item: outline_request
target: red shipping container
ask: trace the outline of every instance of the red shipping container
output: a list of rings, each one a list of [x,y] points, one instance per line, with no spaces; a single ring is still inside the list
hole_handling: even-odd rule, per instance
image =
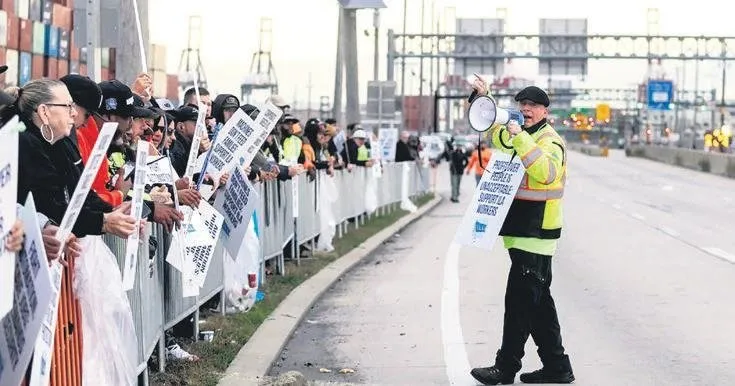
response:
[[[106,80],[110,80],[109,74],[109,70],[110,69],[102,67],[104,68],[101,68],[101,74],[100,78],[102,81]]]
[[[168,74],[167,77],[167,88],[165,97],[170,100],[178,100],[179,79],[178,75],[174,75]]]
[[[31,80],[39,79],[44,77],[45,67],[45,59],[43,55],[33,55],[32,58],[31,76]]]
[[[19,22],[20,27],[19,51],[31,52],[33,47],[33,22],[29,20],[24,19],[20,19]]]
[[[69,55],[71,60],[75,61],[79,61],[80,57],[80,50],[79,48],[74,41],[75,40],[73,36],[74,35],[74,31],[72,30],[69,34]]]
[[[20,38],[20,28],[19,23],[20,19],[13,15],[8,14],[7,31],[7,40],[6,44],[7,48],[18,50],[19,46]]]
[[[59,59],[58,62],[58,67],[57,74],[59,78],[69,74],[69,60]]]
[[[59,27],[66,30],[70,30],[72,27],[72,9],[59,4],[53,4],[52,21],[52,25]]]
[[[15,7],[15,0],[2,0],[1,4],[0,2],[0,7],[7,12],[10,17],[10,15],[14,15],[16,14]]]
[[[56,58],[46,57],[45,60],[45,77],[51,79],[57,79],[59,78],[58,73],[58,59]]]

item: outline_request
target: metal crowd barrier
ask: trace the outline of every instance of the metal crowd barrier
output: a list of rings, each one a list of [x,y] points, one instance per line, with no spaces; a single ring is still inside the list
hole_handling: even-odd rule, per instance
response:
[[[134,288],[128,292],[138,341],[138,370],[144,384],[148,384],[147,362],[158,346],[159,350],[159,371],[165,371],[165,332],[189,316],[193,318],[193,338],[198,336],[199,308],[224,289],[224,251],[221,245],[217,246],[204,283],[198,297],[183,297],[181,273],[164,262],[170,243],[170,237],[160,225],[149,224],[139,250],[139,260]],[[336,171],[333,177],[327,176],[325,172],[319,172],[313,182],[305,175],[298,176],[299,213],[295,220],[292,213],[292,181],[272,181],[256,186],[260,195],[260,204],[256,211],[261,249],[261,274],[266,261],[275,259],[279,274],[284,274],[284,249],[293,239],[296,230],[297,246],[312,243],[319,234],[321,225],[318,213],[319,184],[327,178],[333,178],[337,188],[337,200],[333,205],[339,236],[347,231],[348,220],[353,220],[356,227],[365,220],[365,199],[368,173],[374,173],[370,168],[356,167],[350,172],[343,170]],[[409,179],[407,197],[413,197],[427,192],[429,185],[429,169],[410,162],[384,164],[381,178],[375,179],[378,208],[374,214],[385,214],[395,209],[402,198],[402,178],[407,175]],[[105,236],[104,240],[118,259],[119,265],[123,264],[126,241],[113,236]],[[149,247],[149,238],[155,239],[157,245],[152,254]],[[221,296],[220,311],[224,313],[224,301]]]

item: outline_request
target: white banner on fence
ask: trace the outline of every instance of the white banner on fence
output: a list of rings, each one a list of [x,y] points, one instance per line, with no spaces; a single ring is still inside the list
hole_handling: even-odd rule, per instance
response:
[[[146,179],[146,175],[148,167],[147,163],[148,149],[148,142],[140,140],[137,147],[135,169],[131,214],[136,219],[136,231],[128,237],[126,247],[125,259],[122,274],[122,280],[123,290],[127,291],[132,289],[135,282],[138,254],[140,239],[140,233],[138,230],[142,214],[143,205],[143,197],[145,193]]]
[[[476,189],[472,200],[466,211],[455,236],[455,241],[461,245],[472,246],[488,250],[492,250],[524,174],[525,170],[519,157],[513,157],[509,154],[496,151],[492,153],[491,158]]]
[[[118,123],[107,122],[103,125],[94,147],[70,200],[70,203],[63,217],[55,238],[60,241],[62,249],[65,245],[66,240],[71,233],[81,209],[85,201],[102,161],[106,156],[107,150],[117,129]]]
[[[188,177],[191,182],[194,174],[197,171],[196,166],[201,140],[208,135],[205,122],[207,111],[207,106],[203,104],[199,104],[198,113],[195,132],[192,141],[185,173],[183,177]]]
[[[239,108],[222,128],[216,138],[206,170],[213,179],[219,179],[222,174],[229,171],[236,165],[249,165],[268,135],[275,126],[283,113],[279,108],[267,102],[255,121]]]
[[[247,230],[248,224],[256,207],[259,198],[257,192],[248,180],[243,170],[239,167],[234,169],[224,189],[215,199],[214,207],[218,212],[223,214],[224,220],[222,228],[222,234],[224,241],[224,246],[231,256],[238,256],[238,252],[241,246]]]
[[[45,316],[49,308],[53,292],[43,240],[32,195],[30,192],[21,214],[25,230],[25,237],[23,250],[19,254],[15,268],[15,293],[13,309],[2,321],[2,328],[0,328],[0,385],[19,385],[25,374],[35,348],[37,339]],[[45,344],[51,345],[53,341],[53,330],[44,326],[43,334],[41,338]]]
[[[146,173],[146,184],[150,185],[159,184],[164,184],[173,185],[175,181],[171,172],[172,169],[169,158],[165,156],[154,156],[148,162],[148,169]]]
[[[380,158],[385,161],[391,161],[391,162],[395,160],[396,146],[398,139],[398,129],[393,128],[383,129],[381,128],[378,135],[379,149],[377,149]]]
[[[299,214],[299,181],[300,179],[298,175],[294,175],[291,180],[292,192],[292,215],[293,219],[298,218]]]
[[[16,204],[17,200],[18,168],[18,149],[19,133],[16,129],[18,122],[17,116],[0,129],[0,141],[3,145],[3,150],[0,154],[0,237],[0,242],[9,233],[16,220],[17,214]],[[14,278],[16,254],[5,250],[4,245],[0,245],[0,319],[9,312],[13,306],[13,298]]]

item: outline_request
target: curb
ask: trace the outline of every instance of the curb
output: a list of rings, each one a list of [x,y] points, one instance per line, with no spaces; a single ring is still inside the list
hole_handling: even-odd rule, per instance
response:
[[[377,233],[349,252],[328,265],[293,290],[258,328],[253,335],[240,350],[225,372],[225,376],[218,382],[218,386],[256,385],[263,380],[282,351],[292,334],[307,312],[323,293],[341,277],[378,248],[388,239],[425,215],[442,201],[442,197],[435,193],[435,197],[412,214],[405,215],[393,224]]]

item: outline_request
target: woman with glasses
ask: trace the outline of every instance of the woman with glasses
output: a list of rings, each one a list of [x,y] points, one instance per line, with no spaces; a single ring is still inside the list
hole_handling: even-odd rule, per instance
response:
[[[74,128],[77,115],[76,106],[65,84],[59,81],[47,79],[38,79],[28,83],[23,87],[16,90],[13,107],[26,127],[19,140],[18,203],[24,203],[28,193],[32,192],[39,212],[43,214],[58,225],[69,207],[69,202],[81,175],[81,168],[72,161],[68,153],[68,137]],[[94,191],[89,193],[72,231],[78,237],[111,233],[126,238],[136,230],[136,223],[134,217],[128,215],[130,204],[123,205],[112,211],[102,211],[97,203],[101,201]]]

